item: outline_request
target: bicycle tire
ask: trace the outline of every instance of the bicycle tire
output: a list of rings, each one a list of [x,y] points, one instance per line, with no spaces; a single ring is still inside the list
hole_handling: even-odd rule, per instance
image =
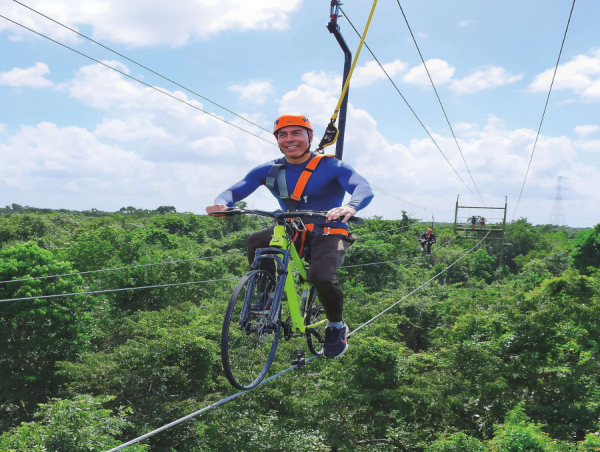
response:
[[[305,319],[305,325],[313,324],[325,318],[325,313],[323,308],[318,300],[314,286],[311,287],[307,304]],[[314,329],[318,336],[312,332],[306,331],[307,344],[310,351],[313,355],[323,354],[322,353],[324,341],[326,324],[324,324]]]
[[[281,305],[273,300],[270,306],[279,305],[279,312],[275,325],[269,325],[270,311],[260,311],[263,313],[254,313],[250,311],[250,306],[257,303],[261,298],[263,293],[272,294],[275,287],[275,280],[269,272],[262,270],[253,270],[243,277],[239,282],[233,292],[224,318],[221,339],[221,355],[224,372],[231,385],[238,389],[251,389],[259,385],[267,374],[273,362],[280,337],[281,323]]]

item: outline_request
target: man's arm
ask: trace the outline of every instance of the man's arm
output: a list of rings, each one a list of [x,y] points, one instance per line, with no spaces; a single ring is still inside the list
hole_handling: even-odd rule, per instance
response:
[[[349,218],[368,205],[375,196],[369,184],[364,177],[360,175],[349,165],[344,162],[336,162],[338,166],[338,181],[348,193],[352,195],[351,200],[344,206],[332,209],[328,213],[327,220],[330,221],[343,217],[341,222],[347,222]]]
[[[237,202],[244,199],[254,192],[258,187],[264,184],[267,170],[270,167],[266,164],[253,169],[241,180],[217,196],[213,205],[206,208],[206,212],[212,216],[213,212],[226,210],[227,207],[231,207]],[[221,215],[213,215],[215,216],[223,216]]]

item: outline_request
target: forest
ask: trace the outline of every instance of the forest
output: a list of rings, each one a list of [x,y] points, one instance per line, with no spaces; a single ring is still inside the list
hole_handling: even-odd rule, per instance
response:
[[[303,370],[294,370],[223,405],[124,450],[133,452],[302,451],[338,452],[355,451],[447,452],[452,451],[595,451],[600,449],[600,224],[586,230],[529,223],[524,217],[507,224],[502,266],[497,243],[455,234],[451,225],[435,225],[438,242],[430,259],[423,258],[416,238],[428,226],[402,212],[402,220],[366,219],[362,225],[350,227],[359,239],[351,248],[339,276],[345,295],[345,319],[351,329],[368,320],[459,259],[466,256],[433,281],[349,339],[350,351],[340,360],[313,359]],[[245,252],[247,235],[264,227],[260,218],[245,216],[226,220],[180,212],[168,205],[152,210],[124,207],[117,212],[52,210],[12,205],[0,210],[0,452],[103,452],[237,392],[224,377],[220,356],[220,336],[224,313],[235,282],[249,270]],[[281,342],[270,376],[290,366],[299,345],[307,352],[303,337]]]

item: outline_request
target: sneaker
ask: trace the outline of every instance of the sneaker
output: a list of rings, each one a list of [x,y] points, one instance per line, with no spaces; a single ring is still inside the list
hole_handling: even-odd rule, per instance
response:
[[[429,253],[427,253],[426,256],[428,256],[428,257],[432,255]]]
[[[348,349],[347,338],[348,332],[348,328],[345,323],[341,328],[329,327],[325,328],[325,337],[323,351],[324,358],[340,358]]]
[[[272,307],[272,303],[274,296],[274,292],[270,292],[267,294],[263,293],[261,299],[255,303],[251,305],[250,312],[262,313],[271,309]]]

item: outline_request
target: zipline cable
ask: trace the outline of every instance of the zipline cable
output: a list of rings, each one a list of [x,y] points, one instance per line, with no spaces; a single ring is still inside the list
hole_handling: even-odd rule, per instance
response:
[[[0,281],[0,284],[4,283],[23,282],[27,281],[70,276],[114,271],[135,268],[147,267],[163,265],[180,263],[204,260],[212,259],[221,257],[234,256],[245,254],[245,252],[239,252],[235,253],[229,253],[220,255],[189,259],[172,261],[168,261],[155,263],[135,265],[122,267],[110,268],[87,271],[77,272],[55,275],[42,276],[29,278]]]
[[[267,132],[271,133],[271,131],[261,126],[217,103],[194,91],[155,71],[144,65],[139,63],[124,55],[95,40],[68,26],[48,16],[17,0],[12,0],[16,3],[49,20],[94,43],[144,69],[168,81],[193,94],[224,110],[249,123]]]
[[[395,198],[405,203],[418,208],[420,209],[427,210],[427,208],[422,206],[417,205],[413,203],[407,201],[383,189],[375,185],[370,183],[369,185],[376,190],[382,193]]]
[[[0,300],[0,303],[4,302],[43,299],[82,295],[89,295],[125,291],[166,287],[189,285],[207,283],[221,282],[224,281],[239,280],[239,277],[232,277],[230,278],[224,278],[208,280],[177,283],[163,284],[159,285],[139,286],[127,288],[110,289],[94,291],[89,291],[64,294],[58,294],[17,298],[5,299]]]
[[[51,38],[26,26],[4,16],[0,14],[0,17],[12,23],[25,29],[78,54],[94,62],[112,70],[139,83],[160,93],[172,98],[197,110],[248,134],[274,146],[278,145],[250,131],[236,125],[220,117],[171,94],[136,78],[124,72],[85,54],[77,50]]]
[[[466,253],[443,270],[422,284],[405,296],[369,320],[358,327],[348,334],[349,336],[359,331],[387,312],[391,309],[422,288],[429,284],[434,280],[440,276],[445,273],[456,264],[463,259],[469,254],[477,247],[486,239],[490,232],[489,232],[475,245]]]
[[[1,299],[0,303],[15,301],[21,301],[52,298],[85,295],[91,295],[116,292],[157,288],[210,283],[234,280],[237,280],[241,277],[237,276],[230,278],[224,278],[208,280],[177,283],[172,283],[156,285],[140,286],[92,291],[77,292],[73,293],[33,296],[17,298]],[[407,260],[413,260],[417,258],[407,258],[405,259],[399,259],[388,261],[372,263],[361,264],[343,267],[342,268],[358,267]],[[436,248],[435,252],[450,242]],[[157,265],[162,263],[155,264],[144,264],[140,266]],[[53,275],[46,278],[48,278],[62,275]],[[7,281],[8,282],[15,282],[15,280]],[[237,253],[241,255],[246,253]],[[107,272],[112,269],[106,269]],[[128,269],[132,267],[124,267]],[[105,270],[97,270],[101,272]],[[449,241],[452,241],[455,237]]]
[[[406,261],[411,261],[423,258],[420,255],[415,257],[409,258],[397,259],[385,261],[374,262],[370,263],[360,264],[341,266],[340,269],[351,268],[362,267],[367,266],[376,265]],[[440,249],[447,245],[462,234],[458,234],[446,242],[442,245],[435,248],[430,254],[433,254]]]
[[[450,122],[437,90],[431,76],[423,56],[417,42],[409,23],[406,15],[400,3],[400,0],[397,0],[398,5],[403,16],[419,55],[436,96],[445,118],[450,129],[455,142],[469,175],[481,201],[485,204],[485,203],[471,173],[452,126]]]
[[[105,452],[116,452],[149,438],[167,429],[177,425],[196,416],[219,406],[251,391],[252,390],[243,390],[208,406],[165,425],[111,449]],[[483,242],[489,233],[484,238],[454,262],[437,274],[386,309],[348,334],[349,336],[357,332],[367,326],[373,321],[407,298],[436,279],[457,263],[464,258]],[[293,365],[288,368],[262,381],[255,389],[294,369],[299,365]],[[306,363],[311,361],[320,356],[319,354],[306,359]]]
[[[570,12],[566,27],[561,45],[552,79],[540,122],[532,151],[527,168],[525,176],[520,192],[516,207],[511,221],[514,220],[523,192],[524,188],[528,175],[539,137],[547,108],[552,90],[561,57],[564,45],[568,31],[574,8],[576,1],[577,0],[573,0],[572,6]]]
[[[413,109],[390,76],[368,45],[366,42],[364,44],[377,63],[385,74],[396,90],[407,106],[436,147],[457,176],[473,196],[476,196],[457,171],[446,156],[427,128]],[[357,34],[360,36],[360,34],[351,21],[345,11],[340,8],[348,22]]]

